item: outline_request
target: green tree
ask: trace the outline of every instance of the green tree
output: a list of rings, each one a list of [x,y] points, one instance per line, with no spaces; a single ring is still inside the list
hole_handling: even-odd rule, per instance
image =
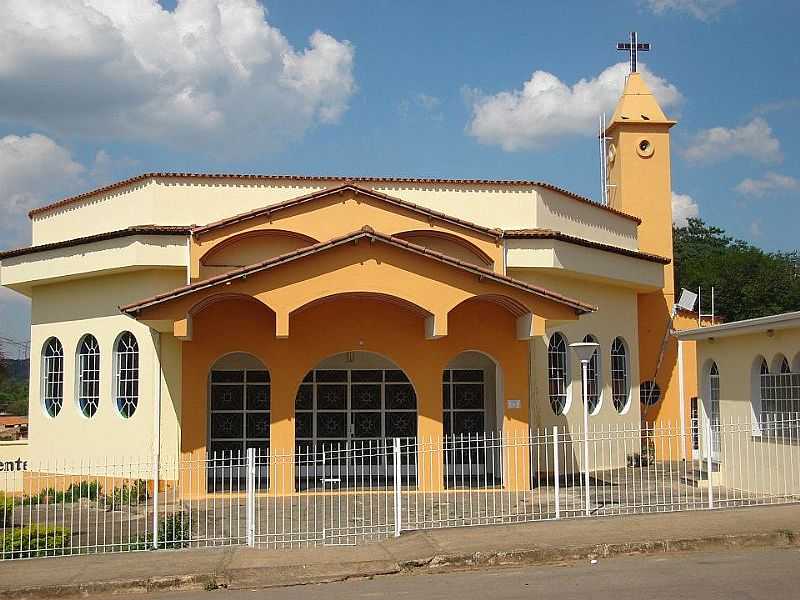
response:
[[[11,414],[23,416],[28,414],[28,386],[27,381],[11,378],[9,363],[0,346],[0,412],[7,412]]]
[[[740,320],[800,309],[800,256],[798,252],[780,253],[768,253],[746,242],[729,237],[722,229],[709,225],[698,219],[690,219],[686,227],[674,228],[675,289],[686,288],[694,291],[700,286],[708,293],[713,285],[715,289],[715,314],[726,321]],[[709,297],[704,293],[704,312],[708,310]]]

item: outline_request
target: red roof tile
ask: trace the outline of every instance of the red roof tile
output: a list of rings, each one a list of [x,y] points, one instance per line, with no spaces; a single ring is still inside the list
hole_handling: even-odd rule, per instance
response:
[[[545,229],[525,229],[521,230],[506,230],[502,233],[504,238],[513,239],[547,239],[561,241],[599,250],[631,257],[647,261],[663,264],[668,264],[672,261],[670,258],[615,246],[581,238],[553,230]]]
[[[50,250],[63,248],[112,239],[136,235],[188,235],[191,231],[191,227],[185,226],[138,225],[129,227],[124,229],[87,236],[35,246],[25,247],[0,252],[0,259],[15,257]]]

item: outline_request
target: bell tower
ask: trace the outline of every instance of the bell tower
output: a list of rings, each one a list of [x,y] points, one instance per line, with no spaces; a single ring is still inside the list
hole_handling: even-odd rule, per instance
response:
[[[670,159],[670,129],[676,122],[667,118],[640,74],[634,70],[626,79],[624,90],[605,133],[607,140],[608,203],[611,207],[640,218],[641,222],[638,231],[639,250],[673,259]],[[679,394],[676,375],[677,343],[669,334],[670,318],[675,298],[672,262],[664,266],[663,289],[638,295],[639,358],[641,383],[655,380],[661,393],[661,400],[652,407],[642,405],[643,418],[652,421],[659,419],[677,420],[679,413]]]

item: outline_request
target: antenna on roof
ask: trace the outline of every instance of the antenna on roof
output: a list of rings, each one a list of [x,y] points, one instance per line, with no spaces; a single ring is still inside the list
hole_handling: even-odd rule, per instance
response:
[[[599,117],[599,131],[598,135],[599,145],[600,170],[601,186],[600,203],[607,206],[609,203],[609,188],[616,187],[608,182],[608,142],[610,138],[606,136],[606,116],[604,112]]]
[[[679,309],[687,311],[693,311],[696,302],[697,302],[699,295],[692,292],[684,288],[683,289],[679,300],[675,306]]]
[[[710,324],[713,325],[715,324],[715,289],[713,285],[711,288],[711,312],[703,314],[701,306],[701,289],[699,286],[697,295],[698,299],[698,309],[697,311],[698,327],[703,327],[703,319],[706,318],[710,320]]]

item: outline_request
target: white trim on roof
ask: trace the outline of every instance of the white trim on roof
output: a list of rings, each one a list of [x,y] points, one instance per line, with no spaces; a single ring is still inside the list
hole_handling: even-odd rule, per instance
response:
[[[800,327],[800,311],[796,311],[762,317],[681,331],[676,332],[677,338],[681,340],[701,340],[738,335],[744,335],[764,332],[772,330]]]

